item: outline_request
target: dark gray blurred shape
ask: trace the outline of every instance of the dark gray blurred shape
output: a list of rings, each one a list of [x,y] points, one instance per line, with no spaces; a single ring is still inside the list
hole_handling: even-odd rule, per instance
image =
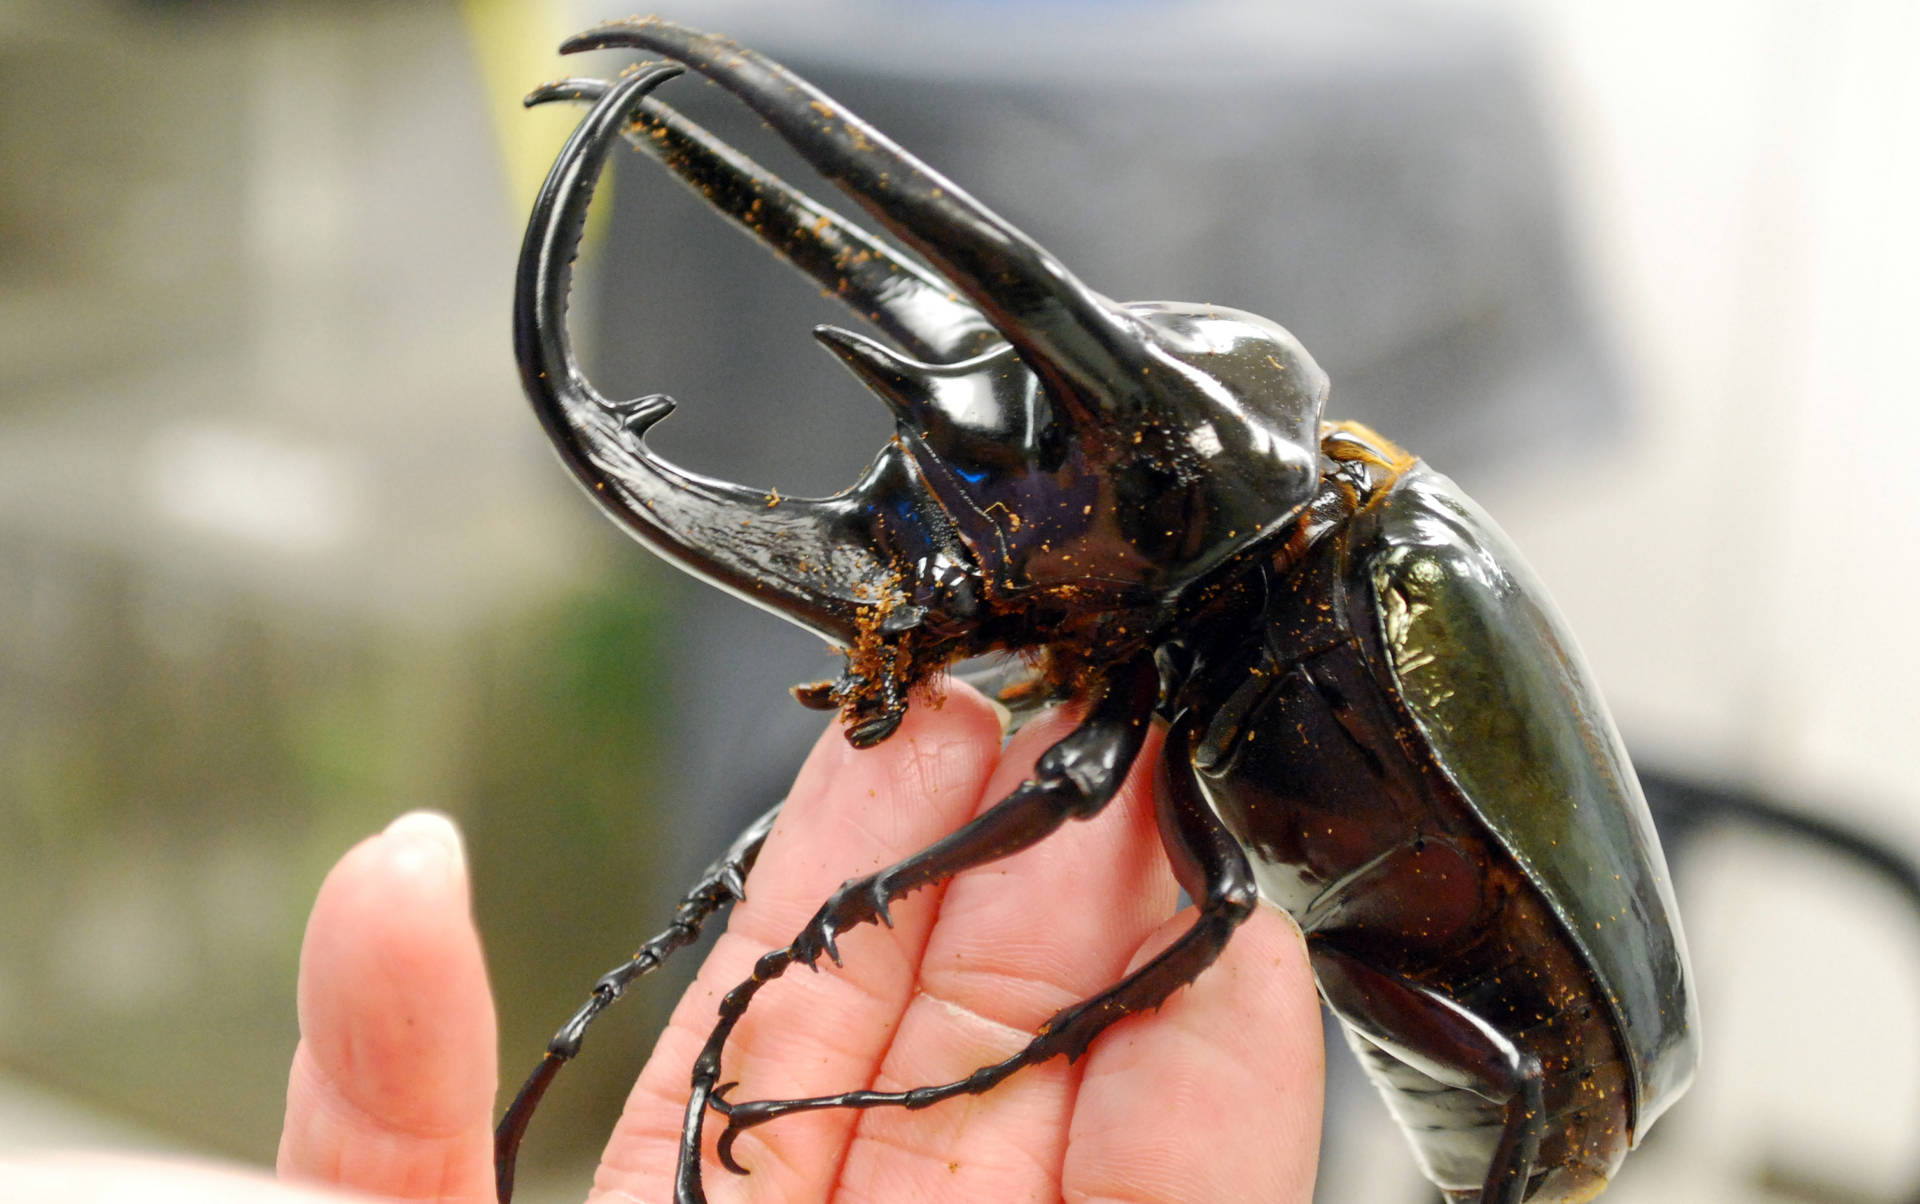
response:
[[[1171,8],[1128,5],[837,7],[802,20],[770,14],[724,30],[781,59],[1037,238],[1093,286],[1116,298],[1209,300],[1262,313],[1294,329],[1334,378],[1330,416],[1365,420],[1459,476],[1606,430],[1618,421],[1618,393],[1572,277],[1550,159],[1516,39],[1485,16],[1390,5]],[[684,405],[651,436],[662,453],[693,469],[792,495],[830,492],[850,482],[889,433],[883,409],[805,336],[816,321],[858,325],[637,155],[620,159],[592,298],[580,308],[592,335],[589,365],[609,396],[667,391]],[[659,864],[696,868],[783,789],[820,720],[785,698],[786,685],[832,672],[834,659],[803,633],[689,583],[674,652],[678,763],[664,798],[681,811]],[[658,94],[824,200],[841,201],[715,87],[689,77]]]

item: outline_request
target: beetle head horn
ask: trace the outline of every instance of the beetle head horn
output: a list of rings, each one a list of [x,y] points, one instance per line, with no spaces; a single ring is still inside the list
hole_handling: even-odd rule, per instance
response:
[[[929,486],[982,560],[982,572],[1002,593],[1063,583],[1111,591],[1122,605],[1140,590],[1178,591],[1286,521],[1318,484],[1318,421],[1327,379],[1291,334],[1256,316],[1207,306],[1113,303],[1084,284],[1043,247],[791,71],[729,40],[649,18],[610,23],[567,42],[564,51],[630,46],[669,56],[734,92],[804,159],[933,265],[1005,342],[998,347],[970,344],[979,355],[971,364],[953,363],[970,349],[955,341],[917,362],[843,332],[826,334],[828,345],[892,406]]]
[[[514,321],[516,350],[525,390],[565,462],[606,511],[643,542],[685,569],[845,646],[859,641],[863,609],[897,604],[888,594],[897,556],[923,554],[916,528],[891,524],[890,516],[928,506],[916,469],[900,449],[890,444],[853,488],[827,499],[790,499],[685,472],[646,450],[644,433],[675,407],[671,399],[657,395],[617,403],[599,395],[576,363],[565,319],[571,268],[595,181],[634,104],[682,68],[654,65],[608,87],[562,151],[535,204],[519,264]]]
[[[628,46],[667,55],[734,92],[805,160],[938,269],[1015,346],[1071,421],[1098,421],[1113,402],[1112,382],[1137,377],[1143,364],[1139,338],[1118,308],[1088,288],[1042,247],[877,130],[783,66],[726,38],[690,30],[653,17],[608,24],[563,43],[563,52]]]

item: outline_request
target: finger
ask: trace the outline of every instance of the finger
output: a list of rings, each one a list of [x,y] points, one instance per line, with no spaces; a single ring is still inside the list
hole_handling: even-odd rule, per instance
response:
[[[1149,1200],[1166,1204],[1241,1199],[1306,1204],[1313,1196],[1323,1096],[1324,1058],[1319,1007],[1302,937],[1290,917],[1263,902],[1233,936],[1217,962],[1153,1014],[1128,1018],[1109,1029],[1090,1049],[1074,1112],[1063,1178],[1063,1198]],[[1134,961],[1141,964],[1191,924],[1191,908],[1154,935]]]
[[[956,683],[938,708],[916,704],[897,733],[871,750],[853,751],[836,726],[823,735],[801,772],[748,883],[748,894],[669,1023],[628,1103],[596,1180],[596,1192],[642,1199],[671,1199],[672,1175],[693,1060],[714,1024],[720,996],[749,974],[756,957],[787,944],[842,881],[892,864],[961,825],[976,805],[1000,748],[1000,723],[984,698]],[[760,994],[728,1043],[722,1077],[741,1082],[733,1098],[791,1097],[864,1086],[871,1081],[907,1001],[940,892],[927,889],[893,907],[894,931],[863,929],[840,941],[845,968],[812,973],[796,968]],[[824,1199],[850,1138],[854,1118],[841,1110],[794,1117],[742,1137],[735,1155],[756,1172],[748,1181],[729,1175],[710,1156],[717,1123],[709,1127],[708,1187],[716,1200],[744,1190],[757,1198]]]
[[[414,811],[351,850],[328,876],[316,902],[302,950],[299,990],[300,1039],[292,1070],[278,1167],[283,1175],[409,1199],[491,1202],[490,1121],[496,1082],[495,1019],[477,934],[471,920],[466,868],[457,831],[445,817]]]
[[[1095,819],[1067,824],[1028,851],[959,876],[949,888],[920,969],[919,989],[888,1055],[877,1087],[894,1090],[953,1081],[1025,1048],[1046,1018],[1116,982],[1139,945],[1174,911],[1177,894],[1153,821],[1150,784],[1162,737],[1155,731],[1117,797]],[[970,1201],[1056,1198],[1078,1070],[1058,1058],[1019,1071],[983,1096],[952,1100],[920,1112],[885,1107],[864,1114],[842,1182],[854,1198]],[[1072,716],[1057,713],[1023,731],[1008,750],[983,802],[989,807],[1030,775],[1036,756],[1074,727]]]
[[[20,1161],[0,1160],[0,1199],[47,1204],[119,1204],[136,1199],[143,1204],[347,1204],[364,1198],[329,1190],[279,1184],[264,1174],[195,1160],[96,1154],[67,1153],[32,1157]]]

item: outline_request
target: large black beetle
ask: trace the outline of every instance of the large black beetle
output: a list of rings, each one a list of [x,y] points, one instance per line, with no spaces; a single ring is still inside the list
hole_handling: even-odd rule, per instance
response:
[[[1259,316],[1205,304],[1111,302],[963,192],[781,66],[728,41],[652,19],[607,24],[564,48],[642,47],[731,89],[805,159],[935,268],[931,273],[810,201],[649,95],[684,67],[646,64],[616,83],[565,80],[529,98],[593,101],[536,203],[520,262],[514,333],[526,391],[566,462],[608,513],[648,546],[695,574],[816,632],[847,653],[839,679],[798,690],[803,703],[840,710],[854,745],[886,739],[917,689],[964,657],[1013,650],[1035,667],[1027,694],[1080,698],[1087,715],[1010,798],[918,855],[840,888],[790,946],[768,954],[729,996],[695,1068],[677,1183],[681,1201],[700,1199],[700,1129],[709,1107],[727,1114],[723,1161],[737,1131],[804,1108],[931,1105],[1058,1054],[1076,1058],[1110,1021],[1157,1004],[1208,967],[1262,892],[1300,920],[1324,998],[1403,1125],[1428,1176],[1455,1200],[1588,1200],[1693,1075],[1698,1018],[1667,871],[1632,770],[1570,635],[1499,529],[1449,481],[1362,426],[1321,420],[1328,380],[1291,334]],[[1174,946],[1103,994],[1057,1014],[1021,1054],[948,1085],[797,1100],[728,1102],[716,1091],[722,1047],[756,990],[795,962],[814,964],[850,926],[885,918],[890,899],[1027,846],[1111,799],[1156,717],[1169,727],[1157,795],[1167,852],[1200,917]],[[896,434],[855,486],[826,500],[789,499],[688,474],[649,454],[643,436],[674,404],[661,395],[614,403],[596,393],[572,358],[564,318],[571,262],[603,159],[622,133],[905,350],[831,327],[816,334],[896,415]],[[594,1016],[739,891],[770,822],[763,819],[705,874],[667,930],[598,984],[500,1124],[501,1199],[531,1110]]]

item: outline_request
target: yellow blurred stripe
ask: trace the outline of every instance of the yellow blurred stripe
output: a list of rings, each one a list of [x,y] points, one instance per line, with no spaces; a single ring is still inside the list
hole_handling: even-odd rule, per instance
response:
[[[459,11],[472,43],[514,210],[523,214],[529,207],[561,144],[582,115],[581,106],[557,102],[527,110],[521,101],[538,84],[570,74],[567,60],[556,52],[561,40],[578,30],[567,27],[571,6],[558,0],[460,0]]]

